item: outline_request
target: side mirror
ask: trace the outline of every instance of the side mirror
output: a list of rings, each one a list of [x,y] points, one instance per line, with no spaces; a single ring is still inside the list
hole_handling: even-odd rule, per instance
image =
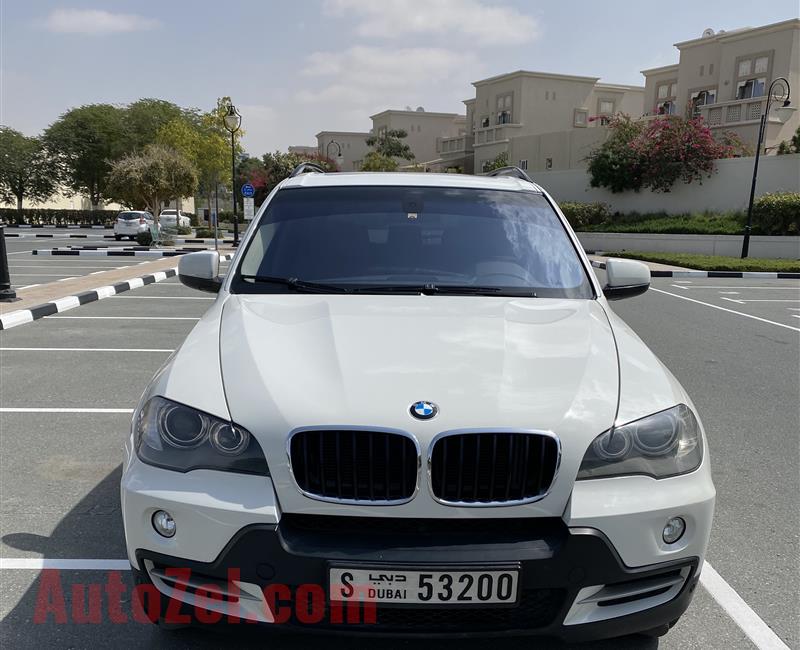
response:
[[[644,263],[633,260],[618,258],[609,258],[606,262],[607,285],[602,289],[607,300],[618,300],[638,295],[644,293],[650,287],[650,270]]]
[[[219,255],[217,251],[199,251],[181,256],[179,260],[178,269],[179,280],[187,287],[213,293],[218,293],[222,285],[222,280],[219,276]]]

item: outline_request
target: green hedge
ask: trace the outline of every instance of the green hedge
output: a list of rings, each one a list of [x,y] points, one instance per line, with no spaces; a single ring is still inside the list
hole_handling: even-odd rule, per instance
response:
[[[619,257],[653,262],[699,270],[718,271],[737,271],[748,272],[752,271],[777,272],[800,272],[800,261],[784,259],[744,258],[702,255],[700,254],[653,252],[627,251],[604,252],[603,255],[609,257]]]
[[[753,231],[769,235],[800,235],[800,193],[793,193],[785,192],[779,193],[764,194],[755,201],[753,212]]]
[[[576,230],[585,230],[589,227],[608,222],[611,218],[611,211],[607,204],[598,202],[592,203],[569,202],[559,203],[559,206],[572,227]]]
[[[80,224],[99,225],[105,225],[114,221],[118,212],[113,210],[84,210],[50,209],[29,208],[20,210],[5,208],[0,208],[0,221],[10,224],[47,225],[54,225],[59,226]]]

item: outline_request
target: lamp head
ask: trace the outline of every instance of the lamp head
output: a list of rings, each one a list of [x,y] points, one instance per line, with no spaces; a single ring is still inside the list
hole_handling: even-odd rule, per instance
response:
[[[227,113],[224,115],[223,120],[225,127],[230,133],[235,133],[239,129],[241,122],[241,116],[232,103],[227,106]]]

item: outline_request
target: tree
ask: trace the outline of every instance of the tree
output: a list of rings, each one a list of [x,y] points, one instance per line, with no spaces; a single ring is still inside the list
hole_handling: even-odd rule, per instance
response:
[[[398,164],[394,159],[377,151],[371,151],[364,156],[360,167],[361,171],[389,171],[387,172],[396,171]]]
[[[198,181],[196,172],[190,161],[178,151],[162,145],[152,144],[146,146],[143,151],[129,154],[114,162],[108,175],[108,194],[114,199],[133,208],[146,208],[154,215],[157,224],[162,204],[170,200],[193,195],[197,188]]]
[[[0,200],[5,203],[9,203],[16,199],[17,209],[21,211],[24,197],[33,202],[44,201],[55,192],[57,185],[55,180],[56,171],[38,138],[26,137],[22,133],[0,125]]]
[[[777,152],[778,155],[782,155],[796,153],[800,153],[800,125],[790,140],[786,140],[781,142],[778,147]]]
[[[406,131],[401,129],[390,129],[376,135],[372,135],[366,138],[366,144],[370,147],[377,153],[384,157],[397,158],[412,161],[415,157],[408,144],[402,141],[408,135]]]
[[[647,122],[631,120],[629,116],[619,115],[611,119],[608,139],[587,156],[591,187],[606,187],[615,193],[630,190],[638,191],[643,187],[656,191],[668,192],[674,183],[680,180],[688,184],[696,181],[700,182],[714,172],[715,160],[742,155],[747,146],[731,134],[725,134],[721,141],[717,141],[701,117],[685,118],[673,115],[660,116]]]
[[[126,134],[126,153],[143,149],[146,145],[154,143],[158,140],[159,132],[168,124],[173,121],[183,119],[192,114],[192,111],[187,111],[171,102],[150,98],[143,98],[128,105],[124,112],[124,122]]]
[[[335,163],[331,160],[318,154],[314,155],[299,154],[286,152],[275,151],[274,153],[268,153],[263,156],[262,160],[266,177],[266,183],[264,189],[267,194],[281,181],[288,177],[296,166],[304,162],[312,162],[321,166],[327,171],[332,172],[337,170]]]
[[[93,209],[97,209],[102,200],[109,198],[106,189],[106,177],[111,167],[111,163],[126,153],[127,145],[125,122],[125,109],[106,104],[93,104],[71,109],[45,130],[43,138],[44,144],[59,172],[59,180],[73,193],[83,193],[89,197]]]
[[[484,172],[489,172],[503,167],[508,166],[508,156],[507,152],[500,152],[493,160],[484,164],[482,170]]]

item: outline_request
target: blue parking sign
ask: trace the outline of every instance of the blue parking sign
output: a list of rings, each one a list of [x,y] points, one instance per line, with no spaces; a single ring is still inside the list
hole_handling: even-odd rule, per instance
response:
[[[242,185],[241,190],[242,196],[247,198],[254,197],[255,189],[253,185],[248,183]]]

